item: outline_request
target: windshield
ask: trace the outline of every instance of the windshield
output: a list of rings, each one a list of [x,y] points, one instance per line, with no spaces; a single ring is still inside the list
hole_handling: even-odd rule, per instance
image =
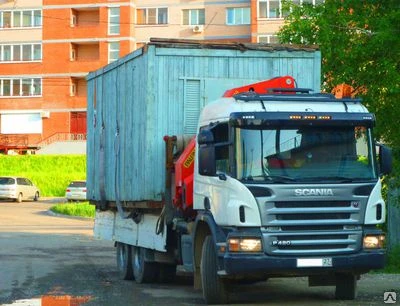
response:
[[[297,128],[271,128],[265,129],[235,128],[235,150],[237,175],[238,179],[248,181],[262,181],[274,183],[307,182],[340,182],[365,181],[377,178],[370,129],[362,126],[334,127],[323,127],[304,126]]]

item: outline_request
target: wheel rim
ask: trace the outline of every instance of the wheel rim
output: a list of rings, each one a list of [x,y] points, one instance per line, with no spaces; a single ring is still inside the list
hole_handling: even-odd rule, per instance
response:
[[[127,254],[126,251],[126,247],[125,249],[124,245],[118,244],[118,253],[117,257],[118,263],[118,267],[120,271],[123,271],[125,266]]]
[[[140,248],[136,248],[134,260],[134,268],[137,270],[135,271],[140,271],[142,266],[141,253]]]

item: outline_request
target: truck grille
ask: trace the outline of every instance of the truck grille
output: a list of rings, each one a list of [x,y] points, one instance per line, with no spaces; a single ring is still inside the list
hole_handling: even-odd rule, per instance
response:
[[[318,255],[341,254],[356,252],[361,246],[362,231],[360,229],[356,230],[345,230],[345,226],[354,226],[362,224],[363,206],[359,203],[353,206],[352,201],[280,201],[278,202],[265,202],[263,209],[262,220],[266,230],[263,232],[265,251],[271,255]]]
[[[356,224],[360,224],[360,205],[353,207],[350,201],[291,201],[293,202],[288,201],[284,202],[266,202],[264,210],[264,219],[268,226],[288,226],[311,225],[330,225]]]

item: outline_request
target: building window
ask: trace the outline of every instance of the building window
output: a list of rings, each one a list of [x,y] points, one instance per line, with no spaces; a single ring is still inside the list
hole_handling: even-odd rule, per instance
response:
[[[42,27],[42,14],[41,10],[15,10],[11,11],[0,11],[0,28],[13,28],[34,27]]]
[[[282,0],[259,0],[258,4],[259,18],[283,18],[288,15],[289,12],[286,12],[282,10]],[[324,2],[324,0],[292,0],[293,3],[297,5],[307,4],[318,5]]]
[[[183,25],[204,25],[205,23],[205,10],[203,9],[191,9],[189,10],[183,10]]]
[[[262,18],[281,18],[280,11],[281,0],[259,0],[259,17]]]
[[[108,51],[109,57],[109,63],[114,61],[118,59],[119,57],[120,46],[120,42],[109,42],[109,53]]]
[[[109,8],[109,34],[112,35],[116,35],[120,34],[120,8],[118,7],[113,7]]]
[[[34,13],[33,19],[33,23],[34,27],[38,27],[42,25],[42,15],[40,10],[35,10]]]
[[[261,43],[278,44],[279,42],[278,36],[277,35],[269,34],[267,35],[262,35],[258,36],[258,42]]]
[[[21,45],[0,45],[0,62],[8,62],[13,61],[11,62],[34,61],[42,61],[42,44],[23,44]]]
[[[9,11],[5,11],[0,13],[0,26],[3,28],[11,28],[12,24],[11,23],[11,12]]]
[[[13,46],[9,45],[5,45],[1,46],[1,60],[4,61],[11,61],[11,47]]]
[[[227,15],[226,21],[227,25],[246,25],[250,24],[250,8],[246,7],[247,8],[227,8]]]
[[[137,24],[145,25],[148,24],[167,24],[168,22],[168,8],[146,8],[142,9],[137,9]]]
[[[14,62],[21,61],[21,45],[15,45],[13,46],[12,59]]]
[[[31,96],[40,96],[42,92],[41,87],[42,89],[42,82],[40,78],[13,78],[11,79],[0,79],[0,96],[5,97]]]

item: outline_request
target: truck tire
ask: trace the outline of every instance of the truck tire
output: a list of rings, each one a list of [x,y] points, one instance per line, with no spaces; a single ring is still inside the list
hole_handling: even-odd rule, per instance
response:
[[[116,247],[116,254],[117,266],[120,278],[124,280],[132,280],[133,278],[132,261],[132,250],[131,246],[123,243],[117,242]]]
[[[145,283],[154,282],[157,277],[157,263],[151,262],[145,262],[145,254],[146,250],[141,247],[133,247],[133,251],[132,262],[134,278],[137,283]]]
[[[172,282],[175,280],[176,276],[176,270],[177,266],[172,264],[159,264],[159,281],[163,283],[167,283]]]
[[[335,298],[339,300],[353,300],[356,298],[357,294],[357,276],[349,273],[350,274],[337,274],[336,277],[336,285]]]
[[[201,261],[200,265],[202,288],[203,292],[203,296],[207,304],[223,304],[227,303],[228,299],[228,293],[227,286],[224,281],[224,280],[219,277],[217,273],[217,257],[215,248],[213,240],[211,236],[207,236],[203,244],[202,251]]]

